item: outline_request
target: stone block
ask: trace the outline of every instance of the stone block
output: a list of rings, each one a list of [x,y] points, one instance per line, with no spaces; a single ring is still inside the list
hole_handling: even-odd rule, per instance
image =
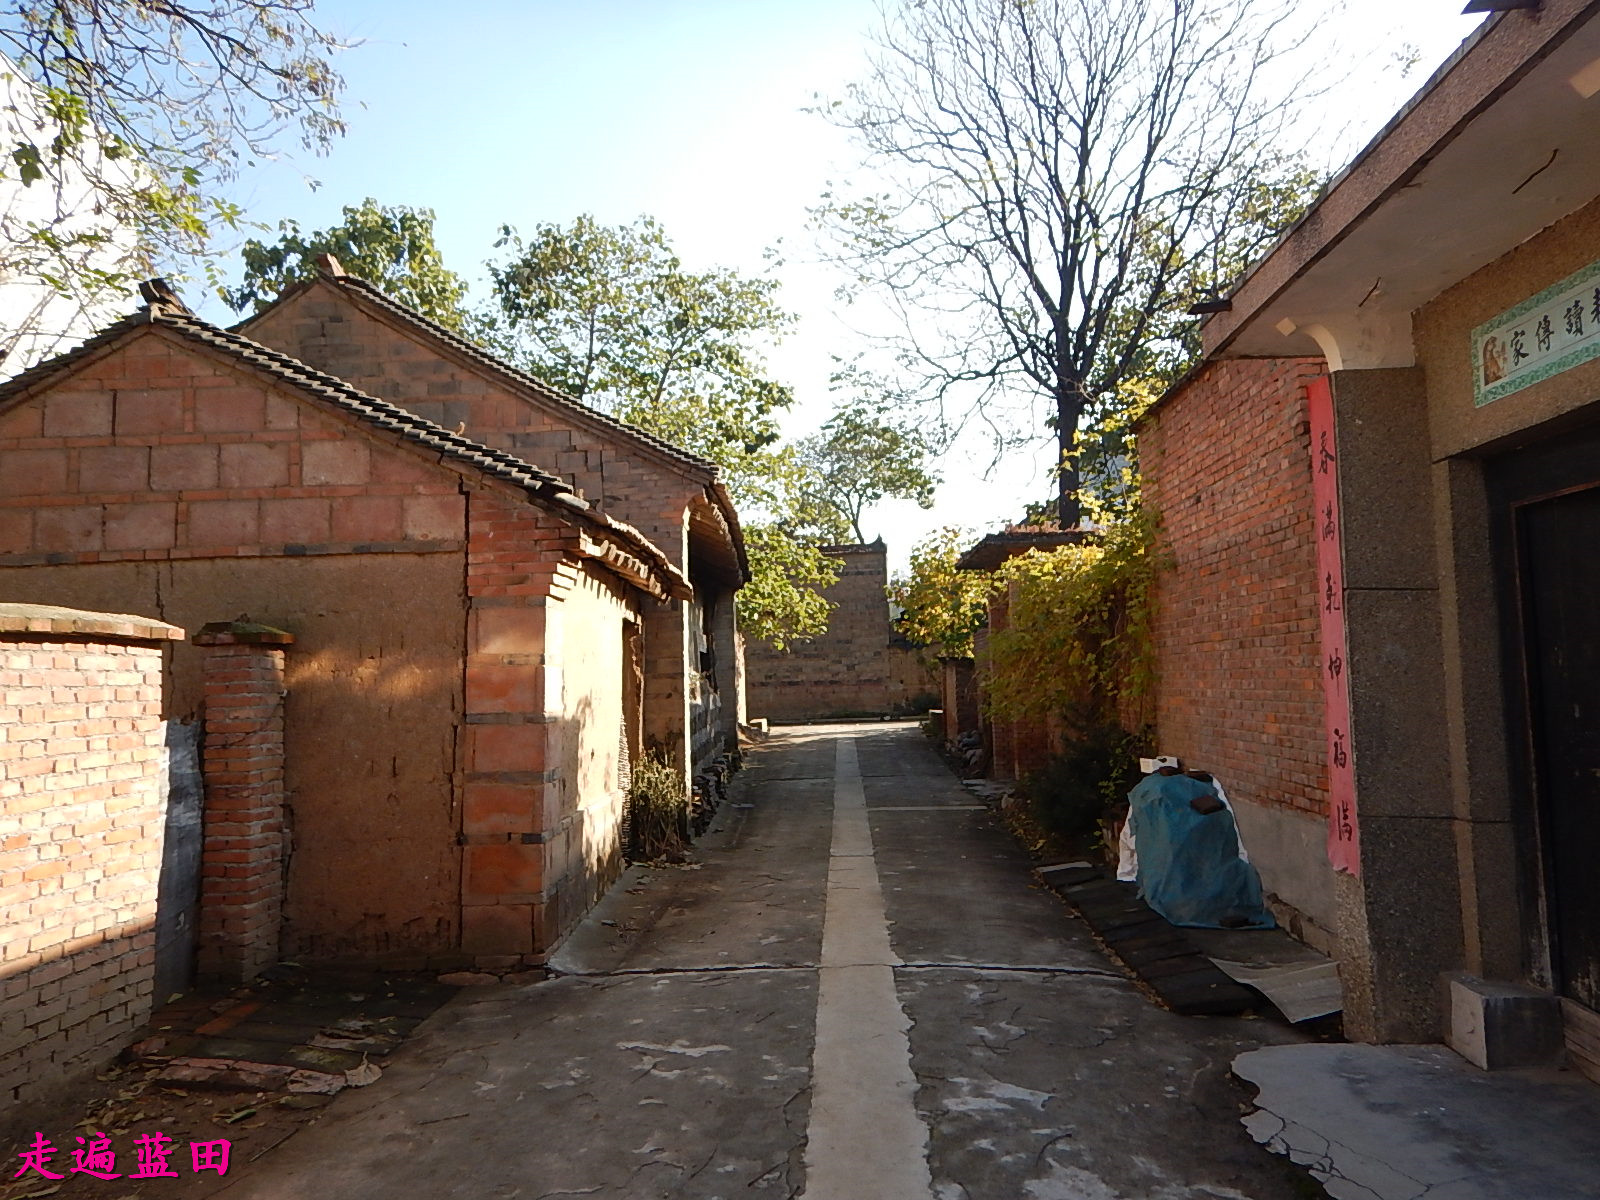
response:
[[[203,490],[216,488],[218,483],[218,446],[200,443],[155,446],[150,452],[149,480],[151,488],[158,491]]]
[[[255,500],[229,501],[195,501],[188,506],[188,545],[215,548],[255,545],[259,542],[259,508]],[[107,542],[111,544],[110,518],[108,514]]]
[[[112,432],[112,395],[105,391],[78,393],[57,391],[49,394],[45,402],[43,421],[43,435],[51,437],[105,436]]]
[[[105,446],[101,447],[86,447],[79,451],[78,490],[83,493],[130,492],[145,491],[150,485],[150,448],[142,446]]]
[[[37,511],[35,544],[40,550],[51,553],[96,551],[103,547],[103,526],[101,509],[97,506],[57,505],[39,507]]]
[[[265,426],[265,393],[257,388],[232,386],[197,389],[194,410],[195,429],[204,432],[252,432],[260,430]]]
[[[1556,1066],[1561,1063],[1564,1052],[1563,1024],[1559,999],[1553,994],[1528,987],[1482,980],[1474,976],[1459,973],[1446,976],[1450,1002],[1450,1019],[1447,1040],[1453,1050],[1483,1070]]]
[[[465,849],[466,882],[464,891],[467,896],[487,900],[497,898],[537,898],[542,888],[545,847],[541,844],[507,843],[468,845]]]
[[[406,540],[459,540],[465,536],[465,513],[462,498],[458,495],[408,496],[404,501],[404,527]]]
[[[114,408],[114,428],[117,435],[176,433],[184,430],[183,393],[181,389],[129,389],[119,391]]]
[[[533,948],[533,905],[467,905],[462,910],[462,945],[464,950],[475,955],[518,955],[530,953]]]
[[[107,549],[154,550],[171,548],[175,543],[176,507],[173,503],[150,502],[111,506],[106,509],[104,528],[104,542]]]
[[[40,496],[58,493],[66,489],[68,466],[67,450],[62,449],[8,450],[5,472],[0,472],[0,496]]]
[[[308,486],[323,486],[356,485],[368,483],[370,475],[370,458],[368,446],[359,440],[337,440],[308,442],[302,446],[301,481]]]
[[[267,443],[245,442],[220,446],[220,485],[225,488],[264,488],[285,486],[290,478],[287,443]]]

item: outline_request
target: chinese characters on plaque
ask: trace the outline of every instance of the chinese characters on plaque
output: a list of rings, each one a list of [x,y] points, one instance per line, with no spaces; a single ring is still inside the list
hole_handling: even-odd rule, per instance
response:
[[[1475,329],[1472,336],[1474,403],[1479,407],[1600,356],[1600,262],[1594,263]]]
[[[1317,541],[1318,593],[1321,639],[1320,673],[1325,704],[1329,810],[1328,855],[1334,868],[1359,876],[1359,834],[1355,804],[1354,767],[1350,739],[1350,719],[1339,503],[1337,453],[1329,379],[1324,377],[1311,381],[1308,392]]]

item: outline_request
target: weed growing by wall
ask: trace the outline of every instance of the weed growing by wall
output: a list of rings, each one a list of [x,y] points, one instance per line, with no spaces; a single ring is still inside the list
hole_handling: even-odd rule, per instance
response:
[[[690,798],[678,771],[658,751],[648,751],[633,765],[631,783],[627,796],[629,820],[628,859],[636,862],[656,860],[683,849],[687,843],[690,805]]]

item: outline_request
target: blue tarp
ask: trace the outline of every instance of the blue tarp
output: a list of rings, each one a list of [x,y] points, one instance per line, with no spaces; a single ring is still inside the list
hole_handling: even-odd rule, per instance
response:
[[[1276,924],[1263,904],[1260,880],[1254,868],[1240,856],[1238,834],[1232,810],[1226,807],[1204,816],[1191,807],[1191,799],[1217,796],[1209,784],[1182,774],[1163,775],[1158,772],[1145,777],[1129,794],[1131,827],[1137,849],[1139,894],[1160,915],[1175,925],[1208,928],[1272,928]]]

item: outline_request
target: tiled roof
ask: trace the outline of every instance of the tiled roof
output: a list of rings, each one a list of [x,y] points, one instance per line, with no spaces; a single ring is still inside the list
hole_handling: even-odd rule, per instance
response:
[[[598,424],[648,446],[657,452],[715,478],[720,469],[716,463],[690,452],[629,423],[608,415],[563,392],[544,381],[503,361],[468,339],[387,295],[375,285],[354,275],[338,273],[323,268],[318,272],[321,279],[374,305],[421,329],[470,359],[521,388],[535,392],[543,399],[582,420]],[[235,328],[248,328],[249,319]]]
[[[998,569],[1005,561],[1035,549],[1043,551],[1082,543],[1094,536],[1096,530],[1080,528],[1062,531],[1057,525],[1011,525],[1002,532],[987,535],[971,547],[958,558],[956,565],[960,570],[990,571]]]
[[[367,424],[519,488],[548,505],[565,510],[570,517],[624,544],[662,577],[667,592],[687,591],[686,581],[664,553],[636,529],[596,511],[563,480],[522,459],[463,437],[382,399],[367,394],[330,375],[232,331],[213,326],[178,306],[158,304],[146,307],[112,325],[70,351],[39,364],[0,385],[0,404],[17,395],[37,388],[143,325],[157,326],[242,361],[324,401]]]

